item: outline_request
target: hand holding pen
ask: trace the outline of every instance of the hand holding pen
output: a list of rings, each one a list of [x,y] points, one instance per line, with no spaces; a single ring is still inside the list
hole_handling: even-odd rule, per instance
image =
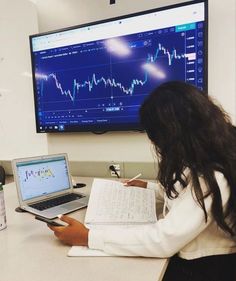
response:
[[[128,180],[124,181],[124,186],[133,186],[142,188],[146,188],[147,186],[147,182],[141,180],[137,180],[137,178],[138,178],[142,175],[141,173],[132,178]]]

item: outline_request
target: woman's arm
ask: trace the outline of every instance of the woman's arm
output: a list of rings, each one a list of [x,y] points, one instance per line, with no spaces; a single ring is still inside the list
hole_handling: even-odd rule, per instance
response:
[[[165,218],[159,220],[154,224],[133,226],[132,228],[123,228],[119,227],[102,230],[91,229],[89,232],[89,236],[88,243],[90,248],[103,250],[108,253],[116,255],[133,256],[160,257],[169,257],[173,255],[196,237],[202,231],[206,228],[210,221],[209,219],[206,224],[203,211],[192,198],[191,191],[187,193],[185,193],[180,200],[180,198],[174,200],[173,205],[171,209]]]
[[[103,250],[108,253],[116,255],[133,256],[160,257],[169,257],[177,253],[185,246],[194,239],[204,230],[205,230],[212,221],[211,212],[212,197],[209,196],[204,200],[208,218],[206,223],[204,213],[194,197],[190,185],[180,194],[178,198],[171,201],[171,209],[165,218],[159,220],[154,224],[136,226],[128,228],[123,228],[119,227],[101,230],[90,229],[88,243],[90,248]],[[227,203],[229,195],[229,191],[226,180],[224,179],[222,174],[218,175],[219,185],[221,190],[223,207]],[[201,184],[203,190],[206,189],[204,181],[202,179]]]
[[[146,188],[154,190],[156,195],[156,200],[162,202],[164,202],[164,190],[161,184],[159,183],[147,181],[139,180],[134,180],[130,181],[128,180],[124,182],[125,184],[125,186],[133,186],[142,188]]]
[[[202,210],[192,194],[191,186],[188,186],[179,196],[178,198],[171,201],[172,205],[171,209],[165,218],[158,220],[155,224],[141,225],[129,227],[119,226],[107,226],[100,229],[92,229],[88,230],[84,225],[73,219],[69,220],[67,216],[63,216],[62,220],[68,222],[70,226],[64,227],[49,227],[54,231],[56,236],[63,242],[70,245],[87,245],[93,249],[99,249],[114,255],[131,256],[162,257],[169,257],[180,251],[180,250],[195,238],[211,223],[212,219],[210,210],[211,210],[212,199],[210,195],[204,200],[207,213],[208,213],[208,221],[206,222],[203,210]],[[219,184],[221,191],[223,207],[227,203],[229,195],[229,189],[225,180],[221,174]],[[201,184],[204,191],[204,181]]]

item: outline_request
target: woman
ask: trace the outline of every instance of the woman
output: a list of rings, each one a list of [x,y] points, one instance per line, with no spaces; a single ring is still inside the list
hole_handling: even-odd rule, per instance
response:
[[[164,200],[164,217],[154,224],[125,229],[105,230],[89,230],[77,221],[65,216],[61,219],[69,223],[69,227],[50,227],[61,241],[70,245],[87,245],[91,248],[98,249],[117,255],[157,257],[172,257],[165,275],[164,280],[172,281],[179,280],[216,281],[220,280],[235,281],[236,277],[233,272],[236,265],[236,144],[236,132],[229,119],[222,109],[213,103],[209,97],[195,87],[182,82],[168,82],[160,86],[151,93],[144,102],[140,110],[141,121],[148,136],[155,148],[159,161],[158,184],[153,184],[138,180],[133,181],[127,184],[156,190],[157,200]]]

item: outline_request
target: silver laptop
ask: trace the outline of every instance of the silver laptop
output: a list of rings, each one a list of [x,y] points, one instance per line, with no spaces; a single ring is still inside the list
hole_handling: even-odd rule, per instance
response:
[[[73,192],[73,187],[69,170],[68,159],[67,154],[56,154],[54,155],[40,156],[21,159],[16,159],[12,161],[13,173],[19,200],[20,208],[34,214],[51,219],[60,214],[65,214],[87,206],[88,200],[88,196],[78,193]]]

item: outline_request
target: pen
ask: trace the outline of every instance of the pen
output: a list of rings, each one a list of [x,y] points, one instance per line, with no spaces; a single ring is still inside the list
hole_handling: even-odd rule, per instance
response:
[[[128,180],[124,185],[128,184],[127,183],[132,181],[138,178],[143,174],[140,173],[138,174],[134,177]]]

